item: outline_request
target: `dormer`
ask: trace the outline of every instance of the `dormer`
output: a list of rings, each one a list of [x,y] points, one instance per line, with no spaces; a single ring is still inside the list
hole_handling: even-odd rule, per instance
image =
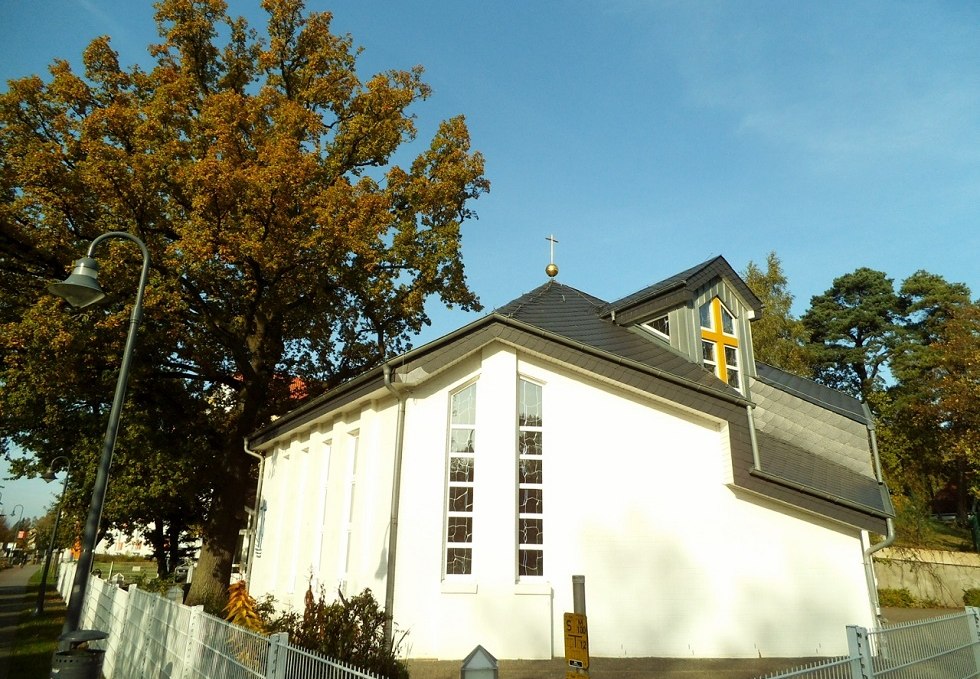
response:
[[[746,378],[755,376],[755,364],[752,346],[750,322],[761,314],[762,303],[723,257],[718,256],[612,303],[604,309],[603,316],[620,326],[632,329],[649,337],[653,341],[665,343],[737,390],[745,394]]]

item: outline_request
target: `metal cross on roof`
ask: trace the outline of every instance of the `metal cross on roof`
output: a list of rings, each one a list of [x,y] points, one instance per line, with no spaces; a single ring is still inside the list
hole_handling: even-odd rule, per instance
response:
[[[550,262],[546,269],[546,274],[552,278],[556,276],[558,272],[558,268],[554,261],[554,245],[558,243],[553,234],[546,237],[546,240],[550,242]]]

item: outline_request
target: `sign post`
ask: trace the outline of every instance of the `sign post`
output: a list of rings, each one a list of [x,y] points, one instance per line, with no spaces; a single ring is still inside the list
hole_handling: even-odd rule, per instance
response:
[[[566,612],[563,619],[565,656],[568,666],[566,670],[566,679],[588,679],[588,669],[590,663],[587,618],[585,612],[585,599],[584,576],[572,576],[573,590],[573,603],[575,611],[571,613]]]
[[[587,620],[586,615],[574,613],[564,613],[564,636],[565,656],[570,669],[587,670],[589,666],[588,637]]]

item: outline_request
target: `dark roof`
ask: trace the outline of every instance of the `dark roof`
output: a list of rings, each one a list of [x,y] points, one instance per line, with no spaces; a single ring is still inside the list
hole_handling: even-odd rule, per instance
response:
[[[491,342],[503,341],[557,360],[728,422],[735,482],[737,486],[881,533],[883,518],[892,512],[885,490],[873,478],[854,472],[818,455],[757,431],[762,469],[755,469],[746,408],[750,403],[745,396],[684,355],[640,331],[613,322],[611,312],[687,286],[702,286],[723,275],[752,304],[760,304],[723,258],[717,257],[610,305],[600,299],[552,280],[504,305],[484,317],[441,338],[390,360],[384,370],[380,366],[306,403],[250,436],[249,445],[262,445],[337,408],[384,388],[387,367],[394,369],[393,380],[410,387],[415,374],[432,375]],[[759,363],[759,380],[848,418],[866,422],[863,406],[849,396]]]
[[[895,515],[885,487],[873,478],[858,473],[815,454],[797,447],[763,432],[756,432],[760,462],[760,470],[752,472],[779,483],[788,483],[805,491],[860,510],[884,517]]]
[[[799,397],[811,403],[867,425],[870,425],[869,415],[861,401],[845,393],[818,383],[814,381],[794,375],[764,363],[756,361],[757,376],[760,381]]]
[[[729,282],[744,300],[758,315],[762,310],[762,303],[723,257],[717,256],[620,299],[606,305],[601,314],[610,316],[657,299],[672,293],[684,292],[692,296],[696,290],[718,278],[723,278]]]
[[[736,399],[744,399],[741,393],[719,379],[712,373],[673,349],[642,334],[620,326],[601,316],[607,305],[601,300],[571,287],[552,280],[496,310],[493,315],[512,319],[614,356],[655,368],[698,386],[712,389]]]

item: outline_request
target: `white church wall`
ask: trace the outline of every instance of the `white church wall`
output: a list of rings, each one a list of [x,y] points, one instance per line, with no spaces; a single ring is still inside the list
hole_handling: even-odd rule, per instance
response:
[[[485,350],[481,364],[468,363],[415,395],[407,430],[395,620],[410,631],[408,642],[413,657],[461,658],[479,643],[500,658],[539,658],[562,654],[561,613],[571,610],[571,575],[585,574],[592,652],[595,656],[694,656],[818,655],[842,652],[844,625],[870,623],[859,532],[731,490],[727,438],[720,424],[582,378],[535,360],[519,360],[514,350],[496,345]],[[444,525],[446,435],[449,393],[473,379],[478,381],[473,575],[443,577],[444,532],[431,528]],[[518,375],[544,384],[545,578],[519,579],[516,570],[516,487],[515,412]]]
[[[479,643],[498,658],[549,658],[563,653],[562,613],[572,609],[571,576],[585,575],[591,646],[593,656],[829,656],[845,651],[844,624],[871,624],[859,532],[732,488],[729,448],[723,424],[587,378],[497,343],[413,389],[407,397],[394,610],[395,624],[408,632],[404,647],[410,657],[462,659]],[[267,508],[260,555],[254,560],[252,592],[268,592],[300,609],[310,571],[331,597],[342,582],[350,595],[370,586],[380,602],[384,598],[396,413],[395,399],[386,399],[311,427],[269,453],[263,492]],[[477,388],[472,574],[444,576],[447,488],[447,434],[451,393],[474,382]],[[517,576],[517,382],[522,377],[542,385],[544,402],[543,445],[544,578]]]
[[[370,588],[378,600],[383,602],[394,439],[394,408],[388,407],[379,412],[373,403],[354,412],[308,428],[276,446],[267,458],[263,488],[263,509],[259,518],[259,533],[250,586],[253,593],[272,594],[280,605],[302,611],[306,591],[311,584],[317,596],[322,588],[328,601],[334,599],[338,590],[349,596]]]

